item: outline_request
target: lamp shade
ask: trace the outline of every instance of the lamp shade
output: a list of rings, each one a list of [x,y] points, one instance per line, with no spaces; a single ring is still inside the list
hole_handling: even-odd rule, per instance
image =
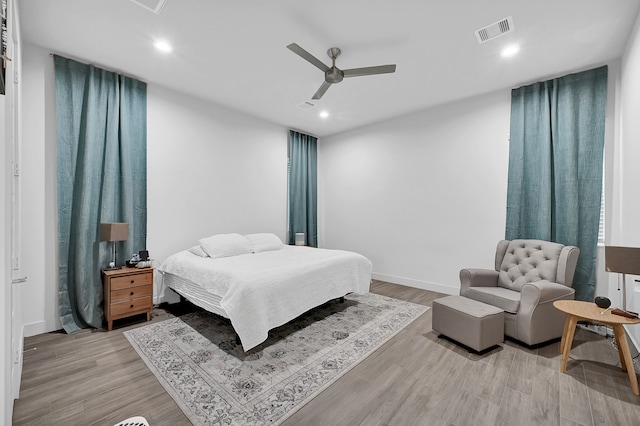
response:
[[[630,247],[605,246],[605,263],[607,272],[612,272],[628,274],[640,275],[640,248]]]
[[[128,239],[129,226],[128,223],[100,223],[100,241],[124,241]]]

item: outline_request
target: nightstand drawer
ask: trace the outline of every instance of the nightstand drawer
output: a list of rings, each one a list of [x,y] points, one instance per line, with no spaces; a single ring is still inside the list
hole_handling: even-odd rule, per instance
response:
[[[150,310],[152,307],[152,299],[153,298],[149,297],[144,298],[136,299],[119,303],[112,303],[110,306],[111,316],[116,317],[125,314],[137,311],[141,311]]]
[[[151,284],[153,280],[153,273],[141,273],[139,274],[134,274],[126,276],[119,277],[115,277],[111,278],[111,291],[118,290],[147,285]]]
[[[129,300],[143,297],[147,297],[152,295],[153,290],[152,286],[148,285],[142,285],[144,286],[133,287],[119,290],[111,291],[111,303],[116,303]]]

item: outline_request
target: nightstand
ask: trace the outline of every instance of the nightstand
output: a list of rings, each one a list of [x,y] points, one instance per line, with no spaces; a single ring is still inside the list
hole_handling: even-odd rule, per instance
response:
[[[147,314],[147,321],[151,320],[151,312],[153,308],[152,297],[153,299],[153,268],[137,268],[123,267],[122,269],[116,270],[103,270],[102,273],[104,292],[104,312],[108,327],[108,331],[112,330],[114,320],[145,313]]]

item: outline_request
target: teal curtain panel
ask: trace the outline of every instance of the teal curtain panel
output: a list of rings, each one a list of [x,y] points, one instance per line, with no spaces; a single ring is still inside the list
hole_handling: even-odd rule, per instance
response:
[[[291,130],[289,130],[289,158],[288,213],[289,218],[288,243],[295,244],[295,233],[304,233],[306,245],[317,247],[317,138]]]
[[[506,239],[539,239],[577,246],[581,249],[573,285],[578,300],[592,300],[594,296],[597,248],[603,172],[603,158],[607,85],[607,66],[518,88],[512,91],[507,206]]]
[[[122,266],[132,253],[146,249],[146,224],[147,220],[146,197],[146,83],[108,71],[54,55],[56,95],[57,131],[57,169],[59,232],[59,300],[61,323],[67,333],[88,327],[101,328],[103,323],[101,269],[107,266],[112,257],[112,242],[100,242],[99,225],[104,222],[125,222],[129,224],[129,237],[127,241],[117,242],[117,264]]]

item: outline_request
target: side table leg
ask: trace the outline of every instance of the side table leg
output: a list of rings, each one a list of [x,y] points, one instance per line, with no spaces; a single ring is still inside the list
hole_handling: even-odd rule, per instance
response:
[[[564,352],[564,348],[566,341],[566,339],[570,325],[570,317],[568,314],[567,317],[565,321],[563,332],[560,344],[560,353],[563,354]]]
[[[640,391],[632,359],[625,332],[623,326],[620,324],[612,324],[615,336],[623,371],[626,369],[630,380],[632,390],[635,395],[640,395]]]
[[[565,374],[566,370],[566,367],[568,359],[574,336],[578,318],[572,315],[568,314],[567,319],[567,323],[565,323],[565,332],[563,335],[561,346],[563,350],[562,362],[560,371]]]
[[[614,335],[616,340],[616,344],[618,351],[622,371],[627,371],[627,365],[623,349],[620,345],[621,340],[626,342],[626,336],[623,328],[620,324],[617,325],[613,324],[612,327],[614,331]]]

